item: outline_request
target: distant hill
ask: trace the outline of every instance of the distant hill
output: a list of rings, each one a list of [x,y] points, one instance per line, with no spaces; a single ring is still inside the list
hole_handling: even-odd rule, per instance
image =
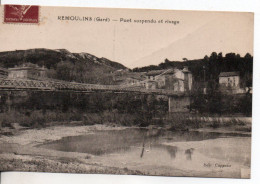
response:
[[[7,68],[21,65],[25,63],[31,63],[36,64],[42,67],[43,66],[47,68],[49,77],[65,80],[71,81],[82,82],[97,83],[110,84],[112,83],[111,79],[112,79],[111,73],[117,70],[122,69],[126,69],[126,67],[121,64],[102,57],[100,58],[88,53],[72,53],[65,49],[58,49],[54,50],[41,48],[42,49],[38,49],[18,50],[12,51],[0,52],[0,66]]]
[[[20,65],[26,62],[29,62],[34,64],[38,64],[39,66],[43,66],[43,65],[48,68],[56,68],[57,64],[61,61],[72,61],[70,62],[84,61],[88,66],[88,64],[95,65],[102,65],[109,68],[114,69],[125,69],[127,68],[123,65],[119,63],[108,60],[110,59],[103,58],[99,58],[95,56],[88,53],[72,53],[65,49],[59,49],[53,50],[49,49],[45,49],[41,48],[43,49],[37,49],[19,50],[3,52],[0,52],[0,64],[4,67],[13,67],[16,65]]]

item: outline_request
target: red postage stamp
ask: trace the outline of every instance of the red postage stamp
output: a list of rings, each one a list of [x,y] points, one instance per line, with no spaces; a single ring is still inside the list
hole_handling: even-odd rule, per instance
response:
[[[7,23],[39,23],[39,6],[25,5],[5,5],[4,10],[4,22]]]

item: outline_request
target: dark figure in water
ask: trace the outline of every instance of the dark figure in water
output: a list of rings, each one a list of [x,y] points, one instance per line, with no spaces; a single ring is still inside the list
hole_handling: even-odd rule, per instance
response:
[[[190,149],[185,150],[186,159],[188,160],[192,160],[192,155],[194,151],[194,148],[190,148]]]

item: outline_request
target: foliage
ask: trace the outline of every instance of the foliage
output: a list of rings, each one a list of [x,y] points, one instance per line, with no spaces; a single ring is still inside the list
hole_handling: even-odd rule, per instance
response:
[[[222,128],[222,127],[226,128],[230,128],[235,130],[251,132],[251,128],[250,126],[246,126],[247,124],[246,122],[241,120],[237,118],[232,118],[224,119],[220,117],[216,117],[200,116],[191,114],[175,113],[170,115],[169,115],[165,121],[167,121],[166,125],[168,125],[170,130],[184,130],[186,131],[190,129],[203,128],[207,127],[216,128]]]
[[[114,94],[112,93],[108,94],[104,93],[84,94],[80,94],[60,92],[25,92],[27,93],[13,92],[11,98],[11,102],[12,116],[8,110],[2,107],[7,107],[6,94],[2,94],[2,101],[1,105],[2,109],[2,117],[0,117],[3,121],[3,126],[17,122],[18,122],[24,126],[32,127],[33,126],[45,126],[46,123],[58,121],[62,122],[75,121],[82,121],[86,124],[94,124],[98,123],[105,124],[111,123],[123,125],[129,125],[148,126],[151,122],[153,118],[162,118],[163,115],[167,113],[167,101],[162,99],[158,99],[154,96],[141,96],[133,94]],[[11,115],[11,119],[7,117]],[[12,117],[17,117],[13,119]]]
[[[197,93],[192,95],[192,99],[191,106],[190,106],[192,110],[201,114],[216,114],[220,116],[223,115],[229,115],[238,113],[239,114],[243,114],[246,116],[251,116],[252,110],[252,94],[231,95],[220,93],[216,91],[217,92],[206,94]]]

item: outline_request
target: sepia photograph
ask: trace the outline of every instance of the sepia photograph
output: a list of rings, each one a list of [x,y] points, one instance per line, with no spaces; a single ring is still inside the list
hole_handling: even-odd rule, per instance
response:
[[[0,27],[0,171],[50,172],[55,173],[111,174],[128,175],[169,176],[229,178],[240,178],[247,179],[251,177],[251,143],[252,121],[254,13],[244,12],[161,10],[106,8],[55,7],[28,5],[1,5],[0,10],[1,18]]]

